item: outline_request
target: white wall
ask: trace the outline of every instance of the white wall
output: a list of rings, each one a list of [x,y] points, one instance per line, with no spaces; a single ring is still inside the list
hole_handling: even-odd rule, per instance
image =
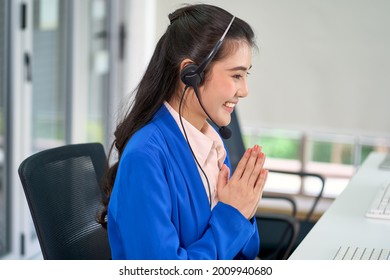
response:
[[[390,70],[390,1],[382,0],[248,0],[237,1],[225,0],[205,1],[220,6],[250,23],[255,31],[260,51],[252,58],[253,67],[250,78],[250,95],[239,104],[238,111],[243,125],[291,129],[295,129],[382,136],[390,136]],[[168,25],[168,14],[180,6],[184,2],[175,0],[156,0],[156,42]],[[189,3],[198,3],[201,1],[183,1]]]

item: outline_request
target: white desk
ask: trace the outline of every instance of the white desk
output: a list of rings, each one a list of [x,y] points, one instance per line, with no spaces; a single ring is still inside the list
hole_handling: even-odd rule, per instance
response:
[[[371,153],[357,172],[343,192],[339,195],[290,257],[291,260],[332,260],[340,246],[351,246],[367,248],[385,248],[390,249],[390,220],[369,219],[365,217],[365,213],[370,206],[377,190],[383,181],[390,181],[390,171],[378,169],[378,165],[385,158],[385,154],[375,153]]]

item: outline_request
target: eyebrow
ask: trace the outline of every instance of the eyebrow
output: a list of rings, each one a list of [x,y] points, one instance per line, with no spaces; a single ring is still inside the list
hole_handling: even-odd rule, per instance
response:
[[[244,66],[239,66],[228,69],[230,71],[240,71],[238,70],[243,71],[247,71],[251,69],[252,67],[252,65],[250,65],[249,68],[247,68]]]

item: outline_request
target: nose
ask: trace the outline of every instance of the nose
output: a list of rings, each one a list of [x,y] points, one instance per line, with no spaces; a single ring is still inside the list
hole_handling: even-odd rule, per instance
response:
[[[249,91],[248,89],[248,85],[246,79],[242,82],[242,83],[238,90],[237,91],[237,96],[241,98],[243,98],[247,96]]]

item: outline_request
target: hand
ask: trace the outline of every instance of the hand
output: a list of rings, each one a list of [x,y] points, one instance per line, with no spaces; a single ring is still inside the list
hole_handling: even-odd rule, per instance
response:
[[[229,179],[230,170],[225,164],[221,169],[218,177],[217,186],[217,191],[218,199],[222,202],[230,205],[234,207],[244,215],[248,219],[252,218],[255,213],[259,203],[267,177],[268,171],[269,170],[263,169],[265,159],[265,155],[259,146],[256,144],[253,148],[249,148],[244,154],[231,178]]]

